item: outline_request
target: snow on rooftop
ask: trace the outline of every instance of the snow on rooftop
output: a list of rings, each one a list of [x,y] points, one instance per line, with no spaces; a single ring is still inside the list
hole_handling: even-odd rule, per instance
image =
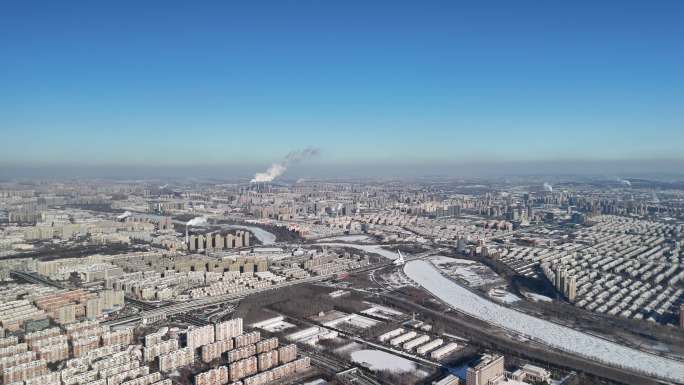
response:
[[[417,260],[408,262],[404,268],[405,273],[412,279],[434,295],[459,310],[490,323],[524,335],[558,349],[600,361],[613,366],[618,366],[681,382],[684,381],[684,363],[636,350],[547,321],[499,305],[479,296],[444,277],[428,262]]]
[[[416,370],[416,366],[412,361],[380,350],[366,349],[362,350],[358,350],[351,353],[351,359],[355,362],[367,367],[372,370],[388,370],[394,372],[411,372]]]

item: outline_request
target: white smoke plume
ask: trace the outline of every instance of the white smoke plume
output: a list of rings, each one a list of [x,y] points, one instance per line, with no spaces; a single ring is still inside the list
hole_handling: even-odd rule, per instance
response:
[[[207,217],[195,217],[187,222],[186,225],[187,226],[200,226],[204,225],[208,223],[208,221]]]
[[[631,187],[631,185],[632,185],[630,181],[625,179],[617,178],[618,182],[624,186]]]
[[[551,192],[553,191],[553,189],[552,185],[545,181],[543,185],[544,191]]]
[[[117,217],[118,220],[122,220],[132,215],[133,214],[129,211],[125,211],[124,213],[118,216]]]
[[[204,225],[208,223],[208,221],[207,217],[195,217],[187,222],[185,228],[185,240],[186,244],[189,244],[189,227],[192,226],[200,226]]]
[[[320,151],[318,148],[308,147],[302,150],[293,151],[287,154],[281,162],[272,164],[265,172],[256,173],[254,177],[249,183],[266,182],[270,182],[284,173],[288,168],[292,164],[300,162],[308,158],[319,155]]]
[[[288,167],[280,163],[275,163],[268,168],[266,172],[256,173],[254,177],[249,183],[262,182],[269,182],[273,180],[277,177],[281,175],[286,171],[287,168]]]

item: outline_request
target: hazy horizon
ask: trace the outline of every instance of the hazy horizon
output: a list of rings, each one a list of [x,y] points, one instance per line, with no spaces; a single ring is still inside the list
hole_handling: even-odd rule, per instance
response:
[[[471,384],[684,384],[684,0],[516,1],[392,0],[121,1],[19,1],[0,1],[0,343],[1,383],[214,384]]]
[[[281,177],[275,180],[295,180],[301,178],[325,179],[346,178],[408,178],[431,177],[495,178],[544,176],[551,177],[570,176],[603,178],[607,180],[619,178],[643,178],[684,180],[684,161],[666,160],[634,161],[559,161],[537,162],[457,162],[437,164],[431,163],[418,164],[401,162],[368,164],[368,163],[349,164],[329,163],[313,160],[290,167]],[[250,180],[255,173],[264,171],[271,163],[242,163],[238,164],[168,165],[155,166],[145,165],[16,165],[0,167],[0,180],[23,179],[55,179],[78,178],[128,179],[134,178],[145,179],[176,179],[191,178],[225,180]]]

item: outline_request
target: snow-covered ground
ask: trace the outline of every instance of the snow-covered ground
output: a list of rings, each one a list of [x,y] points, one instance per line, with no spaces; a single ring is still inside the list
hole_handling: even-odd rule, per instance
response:
[[[365,303],[373,306],[368,309],[361,311],[362,314],[373,316],[377,318],[388,320],[394,319],[398,317],[403,315],[403,313],[394,309],[379,305],[368,302]]]
[[[326,385],[328,382],[323,379],[319,379],[321,378],[306,382],[302,384],[304,385]]]
[[[514,303],[520,300],[520,298],[514,294],[507,291],[499,288],[489,289],[488,295],[493,299],[498,302],[509,304]]]
[[[456,309],[490,323],[524,335],[558,349],[600,361],[613,366],[623,367],[679,382],[684,382],[684,363],[639,351],[547,321],[502,306],[483,298],[441,275],[437,269],[428,262],[418,260],[408,262],[404,268],[405,273],[413,280],[430,292]]]
[[[353,244],[329,242],[319,243],[321,245],[336,247],[346,247],[358,249],[370,253],[376,253],[382,256],[391,260],[397,259],[398,255],[396,251],[391,251],[383,249],[381,245],[361,245]]]
[[[280,321],[275,323],[264,326],[264,327],[261,328],[272,333],[280,332],[287,329],[295,327],[296,326],[292,324],[284,321]]]
[[[524,296],[530,300],[536,302],[552,302],[553,300],[552,298],[542,295],[534,293],[528,292],[523,292]]]
[[[396,289],[408,286],[415,286],[415,284],[404,274],[400,271],[395,271],[389,274],[382,274],[382,278],[385,284],[390,287]]]
[[[323,323],[324,326],[331,327],[339,328],[342,324],[349,324],[355,327],[365,329],[376,325],[380,322],[364,316],[355,313],[351,314],[341,313],[341,316],[337,318]]]
[[[387,370],[398,373],[407,372],[411,372],[416,370],[416,365],[411,361],[402,357],[391,354],[380,350],[368,349],[353,351],[351,355],[352,360],[357,363],[367,367],[372,370]]]
[[[457,263],[465,265],[475,263],[475,261],[468,260],[449,257],[438,255],[434,255],[436,256],[430,256],[429,258],[432,263],[439,267],[444,267],[442,266],[450,264],[454,263]]]
[[[488,267],[480,263],[470,260],[460,259],[441,256],[434,256],[429,258],[432,263],[449,276],[460,279],[468,283],[469,286],[475,287],[493,283],[503,282],[498,275]]]
[[[360,344],[355,342],[351,342],[334,350],[337,353],[343,353],[360,350],[364,346]]]

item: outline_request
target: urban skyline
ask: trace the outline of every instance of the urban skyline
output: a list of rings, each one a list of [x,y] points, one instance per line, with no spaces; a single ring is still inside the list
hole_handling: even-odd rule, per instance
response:
[[[454,1],[188,1],[0,2],[0,321],[0,385],[684,385],[684,22],[684,1],[500,1],[473,3]]]

